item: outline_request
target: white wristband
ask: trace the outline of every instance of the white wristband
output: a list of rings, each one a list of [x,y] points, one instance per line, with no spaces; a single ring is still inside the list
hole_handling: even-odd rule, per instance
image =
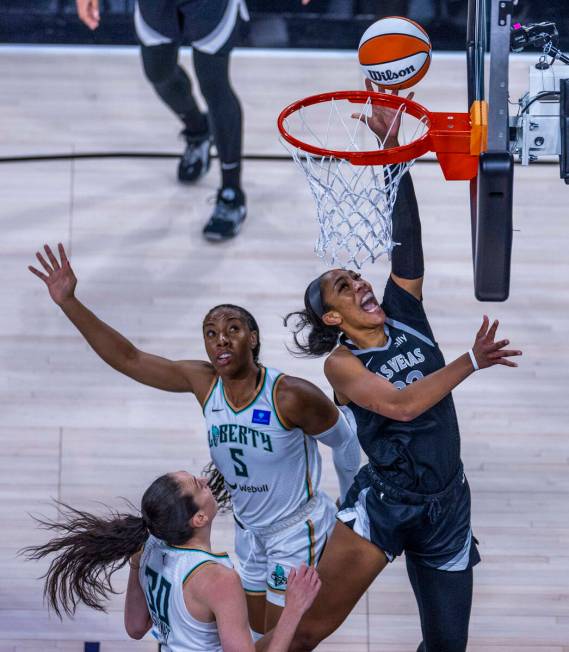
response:
[[[471,348],[468,352],[469,355],[473,366],[475,371],[477,371],[480,369],[473,351]]]

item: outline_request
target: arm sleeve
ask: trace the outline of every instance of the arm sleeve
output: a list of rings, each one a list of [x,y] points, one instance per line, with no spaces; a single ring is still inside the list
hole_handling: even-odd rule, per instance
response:
[[[392,217],[393,230],[392,235],[393,241],[399,243],[393,248],[391,260],[393,273],[401,278],[410,279],[421,278],[424,274],[424,264],[422,244],[421,227],[418,206],[410,173],[406,172],[402,177],[399,186]]]
[[[338,421],[331,428],[324,432],[313,436],[316,440],[332,448],[333,460],[339,483],[340,491],[340,499],[342,503],[359,469],[360,463],[360,448],[356,433],[349,423],[342,411],[338,410]]]

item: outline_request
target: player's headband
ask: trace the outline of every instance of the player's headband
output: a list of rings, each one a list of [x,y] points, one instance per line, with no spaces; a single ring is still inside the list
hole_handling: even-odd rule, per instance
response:
[[[309,305],[316,315],[321,319],[325,312],[322,299],[320,285],[320,276],[310,283],[308,290],[308,301]]]

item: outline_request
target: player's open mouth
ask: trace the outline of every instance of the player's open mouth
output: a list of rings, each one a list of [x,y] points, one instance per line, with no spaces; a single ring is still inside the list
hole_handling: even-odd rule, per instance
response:
[[[361,308],[366,312],[371,313],[377,312],[381,309],[375,297],[372,292],[369,291],[364,294],[360,303]]]
[[[231,361],[232,357],[233,357],[231,353],[225,352],[216,356],[216,362],[220,365],[222,366],[227,364]]]

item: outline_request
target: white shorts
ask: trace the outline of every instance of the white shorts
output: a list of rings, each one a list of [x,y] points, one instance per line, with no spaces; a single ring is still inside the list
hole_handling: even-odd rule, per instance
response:
[[[303,562],[309,565],[317,565],[335,523],[336,506],[327,494],[320,492],[311,502],[306,510],[298,510],[296,519],[294,514],[289,518],[261,531],[245,529],[236,522],[235,529],[235,549],[239,564],[239,573],[245,592],[250,595],[266,595],[267,601],[284,608],[287,579],[291,568],[300,566]]]

